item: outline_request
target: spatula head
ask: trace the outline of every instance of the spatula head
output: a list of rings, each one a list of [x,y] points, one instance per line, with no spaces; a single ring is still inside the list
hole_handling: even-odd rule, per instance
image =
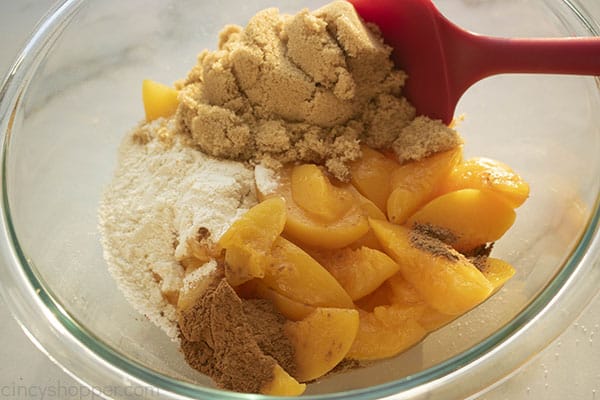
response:
[[[415,107],[419,115],[426,115],[435,119],[440,119],[447,123],[451,122],[454,112],[456,100],[451,92],[448,76],[444,43],[440,30],[445,28],[445,20],[430,0],[350,0],[359,14],[365,21],[375,23],[380,28],[386,43],[393,47],[394,51],[392,57],[397,67],[405,71],[409,76],[403,93]]]

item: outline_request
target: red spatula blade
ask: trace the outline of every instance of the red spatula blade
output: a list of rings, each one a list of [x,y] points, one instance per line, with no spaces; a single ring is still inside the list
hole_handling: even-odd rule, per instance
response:
[[[436,18],[437,12],[431,2],[419,0],[350,0],[358,13],[365,21],[374,23],[379,27],[385,40],[394,50],[392,57],[397,67],[405,71],[409,76],[403,93],[411,103],[416,107],[418,114],[425,115],[435,119],[440,119],[447,123],[451,121],[454,112],[453,99],[446,71],[444,51],[442,47]],[[445,104],[447,107],[439,107],[439,103]],[[432,7],[423,7],[424,3]]]

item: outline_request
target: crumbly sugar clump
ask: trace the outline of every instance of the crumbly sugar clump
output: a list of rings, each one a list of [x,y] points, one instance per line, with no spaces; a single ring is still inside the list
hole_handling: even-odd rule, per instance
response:
[[[458,135],[450,129],[437,130],[436,138],[430,145],[426,136],[414,138],[410,129],[402,139],[403,130],[415,117],[415,109],[400,94],[407,75],[394,67],[390,58],[391,48],[384,43],[376,27],[363,23],[349,2],[336,1],[313,12],[304,10],[293,16],[280,14],[277,9],[267,9],[254,16],[245,27],[228,26],[221,32],[218,51],[204,51],[199,55],[198,63],[178,86],[181,91],[177,118],[181,131],[188,135],[199,149],[213,156],[258,163],[265,160],[268,165],[291,162],[310,162],[324,165],[333,176],[342,181],[350,179],[348,163],[360,157],[359,141],[377,149],[394,147],[407,161],[456,145]],[[418,149],[419,157],[406,157],[405,152]]]
[[[420,160],[437,152],[448,150],[462,144],[462,140],[458,134],[453,130],[439,121],[430,119],[423,116],[418,116],[407,126],[402,130],[400,135],[394,142],[392,147],[401,163]]]

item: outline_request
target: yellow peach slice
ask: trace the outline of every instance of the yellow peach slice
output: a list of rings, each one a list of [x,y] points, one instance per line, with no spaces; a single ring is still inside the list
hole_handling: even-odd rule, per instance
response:
[[[391,303],[397,306],[402,306],[406,307],[413,306],[423,306],[421,315],[417,317],[417,322],[428,332],[436,329],[446,324],[458,316],[447,315],[439,312],[427,304],[413,286],[401,276],[398,272],[387,281],[391,294]]]
[[[369,228],[367,219],[363,214],[358,211],[354,211],[343,218],[343,219],[330,224],[325,224],[309,219],[303,214],[297,213],[293,206],[288,207],[288,217],[285,227],[285,233],[287,237],[304,244],[321,248],[329,249],[342,248],[354,242],[362,237],[367,233]]]
[[[331,273],[353,300],[357,300],[371,293],[387,279],[396,273],[400,269],[399,265],[386,254],[380,251],[366,247],[362,247],[355,250],[350,248],[328,251],[315,252],[313,255],[317,261]]]
[[[366,234],[348,246],[353,249],[357,249],[362,247],[366,247],[378,250],[382,250],[381,246],[380,246],[379,242],[371,230],[369,230]]]
[[[393,304],[406,305],[404,306],[423,304],[423,298],[414,287],[403,277],[401,273],[397,273],[390,277],[387,282],[391,292],[391,300]]]
[[[437,193],[442,194],[457,190],[469,188],[484,190],[489,190],[499,195],[511,204],[513,208],[520,207],[528,197],[530,189],[528,184],[514,170],[504,163],[488,158],[478,157],[463,161],[453,168],[452,172],[444,179]]]
[[[305,164],[293,167],[291,175],[291,184],[292,198],[296,204],[306,211],[328,222],[332,222],[339,219],[352,207],[355,200],[352,193],[332,185],[327,177],[320,168],[313,164]]]
[[[285,323],[284,328],[286,335],[290,340],[295,351],[296,372],[295,377],[301,382],[309,381],[320,377],[335,367],[346,355],[355,340],[359,325],[359,316],[356,310],[332,308],[318,308],[301,321],[293,322],[289,321]]]
[[[354,308],[350,297],[330,273],[307,253],[299,247],[282,237],[278,237],[274,242],[271,251],[271,259],[266,267],[263,279],[264,284],[284,296],[296,302],[312,306],[346,308]]]
[[[420,318],[417,320],[420,325],[429,332],[433,331],[449,323],[460,316],[456,315],[449,315],[441,313],[431,307],[427,307],[423,312]]]
[[[368,295],[361,298],[355,301],[355,305],[360,309],[369,312],[373,311],[375,307],[382,306],[388,306],[392,304],[393,294],[387,280],[380,286]]]
[[[515,269],[507,262],[500,259],[490,257],[485,260],[485,265],[481,266],[481,271],[491,284],[494,288],[494,292],[500,289],[515,273]]]
[[[278,364],[275,364],[273,372],[273,377],[272,381],[266,384],[261,388],[260,393],[265,395],[278,396],[298,396],[305,392],[306,384],[302,384],[292,377]]]
[[[225,250],[226,277],[231,286],[237,286],[253,278],[260,278],[264,276],[266,266],[269,262],[271,248],[275,240],[283,230],[286,218],[286,208],[285,201],[279,197],[273,197],[251,208],[226,231],[219,240],[219,246]]]
[[[359,309],[360,320],[358,332],[355,340],[346,357],[357,360],[373,360],[395,356],[405,350],[419,342],[428,333],[413,317],[420,312],[414,308],[404,308],[393,306],[383,306],[375,308],[373,312],[366,312]]]
[[[370,224],[375,234],[388,254],[400,265],[400,271],[402,275],[417,291],[422,298],[432,307],[444,314],[457,315],[465,312],[486,299],[492,291],[493,287],[478,269],[461,254],[438,240],[424,236],[403,226],[397,225],[385,221],[370,219]]]
[[[391,191],[390,180],[391,174],[400,164],[375,150],[363,145],[361,147],[362,157],[349,165],[352,175],[351,182],[358,190],[361,194],[373,202],[381,211],[385,212],[386,208],[387,200]]]
[[[297,321],[303,319],[316,309],[315,307],[300,303],[289,298],[279,293],[265,285],[261,280],[256,280],[254,288],[254,294],[260,298],[270,300],[280,313],[288,319],[293,321]]]
[[[387,199],[389,220],[395,223],[400,224],[404,223],[420,206],[424,201],[424,197],[422,193],[416,194],[414,190],[412,190],[401,188],[395,188]]]
[[[151,121],[161,117],[168,117],[174,114],[178,106],[178,93],[175,89],[163,84],[150,80],[144,80],[142,83],[142,97],[147,121]]]
[[[365,197],[355,188],[351,184],[346,186],[353,194],[364,214],[370,218],[387,220],[386,215],[370,200]],[[373,249],[382,250],[378,240],[377,239],[370,228],[369,228],[368,232],[356,241],[349,245],[350,247],[356,249],[365,246]]]
[[[511,227],[515,219],[516,215],[512,207],[500,197],[491,192],[474,189],[463,189],[442,195],[428,203],[408,219],[407,226],[411,227],[415,224],[428,224],[449,230],[457,237],[451,244],[457,251],[466,252],[486,243],[496,241]]]
[[[421,206],[433,198],[435,194],[436,186],[446,177],[462,158],[462,147],[460,147],[444,152],[438,153],[422,160],[405,164],[393,171],[390,177],[390,183],[392,190],[386,204],[389,221],[399,224],[403,223]]]
[[[379,320],[389,325],[393,325],[403,321],[411,319],[416,320],[420,318],[427,306],[423,303],[418,304],[409,305],[399,304],[393,304],[389,306],[374,307],[373,313]]]
[[[314,247],[331,249],[344,247],[354,242],[366,234],[369,229],[368,221],[359,203],[354,203],[348,211],[339,219],[329,223],[304,210],[294,202],[291,187],[291,168],[283,168],[278,178],[278,186],[275,192],[267,194],[257,192],[261,201],[267,198],[281,196],[286,200],[287,216],[284,231],[285,235],[295,242]]]
[[[349,184],[342,186],[354,195],[353,201],[357,203],[360,207],[365,215],[371,218],[386,220],[387,218],[384,212],[377,207],[374,202],[370,200],[363,195],[353,186]]]

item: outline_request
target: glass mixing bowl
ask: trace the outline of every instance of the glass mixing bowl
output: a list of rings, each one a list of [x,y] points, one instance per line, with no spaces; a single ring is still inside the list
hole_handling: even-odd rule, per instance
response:
[[[31,339],[56,362],[83,383],[109,398],[192,398],[256,399],[261,397],[215,390],[210,380],[188,367],[175,344],[127,303],[106,270],[97,230],[97,207],[103,189],[111,179],[121,137],[144,116],[139,93],[143,78],[169,83],[186,75],[200,50],[215,47],[219,28],[228,23],[244,24],[256,11],[276,4],[286,13],[321,6],[325,1],[283,2],[218,0],[74,1],[59,3],[23,50],[0,92],[2,201],[1,248],[2,295]],[[506,75],[488,79],[471,88],[457,110],[466,117],[458,128],[466,140],[466,156],[480,155],[499,159],[516,168],[531,185],[531,199],[519,210],[516,224],[498,244],[493,254],[514,264],[518,271],[515,277],[489,301],[436,332],[404,354],[357,370],[327,377],[309,386],[307,395],[316,398],[378,398],[393,395],[396,399],[464,398],[484,390],[510,374],[552,340],[576,317],[600,285],[599,251],[600,127],[600,91],[598,78],[582,77]],[[480,33],[508,36],[591,36],[600,31],[598,24],[577,1],[439,0],[437,4],[452,21]]]

